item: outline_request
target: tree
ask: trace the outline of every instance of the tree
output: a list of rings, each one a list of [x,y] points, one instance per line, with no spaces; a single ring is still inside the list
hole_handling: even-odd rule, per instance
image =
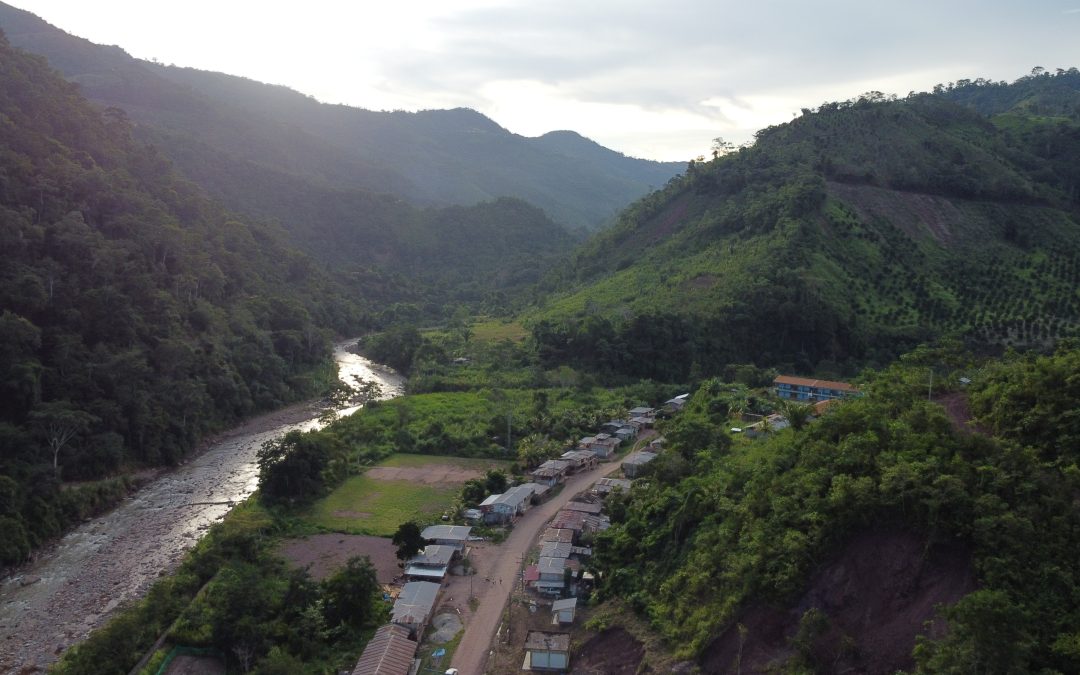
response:
[[[795,431],[800,431],[806,426],[813,411],[813,407],[807,404],[799,403],[795,401],[786,400],[781,403],[781,412]]]
[[[260,493],[263,499],[270,503],[306,500],[318,494],[324,486],[323,472],[331,455],[330,448],[332,436],[292,431],[282,437],[265,442],[258,453],[258,463],[260,470]]]
[[[99,422],[99,418],[76,408],[68,401],[61,400],[39,404],[30,414],[30,419],[47,444],[52,455],[52,464],[54,471],[59,471],[58,460],[61,451],[77,436],[86,432],[92,424]]]
[[[355,627],[363,626],[373,618],[376,598],[379,588],[374,567],[367,556],[349,558],[345,565],[323,582],[323,598],[325,602],[325,613],[329,626],[336,626],[343,623]]]
[[[500,470],[494,469],[489,469],[486,474],[484,481],[486,490],[488,494],[499,494],[504,492],[508,486],[508,479],[506,473]]]
[[[396,556],[399,560],[406,561],[417,553],[423,548],[424,543],[419,526],[414,521],[408,521],[400,524],[392,539],[392,543],[397,547]]]

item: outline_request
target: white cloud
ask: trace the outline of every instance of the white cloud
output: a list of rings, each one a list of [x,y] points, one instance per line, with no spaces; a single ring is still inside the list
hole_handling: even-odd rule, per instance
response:
[[[159,3],[140,0],[23,0],[21,5],[70,32],[101,43],[120,45],[139,57],[241,75],[294,88],[323,100],[376,109],[419,109],[462,106],[477,108],[514,132],[530,135],[567,127],[626,153],[682,160],[706,151],[714,136],[744,141],[758,128],[785,121],[799,109],[873,90],[902,94],[960,78],[1015,79],[1035,66],[1075,66],[1073,25],[1054,17],[1078,12],[1063,0],[1049,0],[1040,12],[1021,0],[941,2],[926,0],[890,5],[851,0],[735,2],[731,0],[453,0],[413,0],[387,3],[310,0],[300,5],[248,0],[191,0],[186,3]]]

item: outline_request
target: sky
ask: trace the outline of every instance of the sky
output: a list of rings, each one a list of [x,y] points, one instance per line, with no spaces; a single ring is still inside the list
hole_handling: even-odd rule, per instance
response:
[[[118,45],[136,57],[246,77],[295,89],[323,101],[379,110],[470,107],[517,134],[536,136],[552,130],[571,129],[630,156],[681,161],[709,153],[714,137],[744,143],[760,128],[788,121],[801,109],[875,90],[902,95],[959,79],[1016,80],[1036,66],[1050,68],[1080,66],[1080,0],[907,0],[899,3],[868,0],[663,0],[379,0],[307,0],[285,4],[276,0],[187,0],[182,3],[142,0],[6,0],[69,32],[97,43]]]

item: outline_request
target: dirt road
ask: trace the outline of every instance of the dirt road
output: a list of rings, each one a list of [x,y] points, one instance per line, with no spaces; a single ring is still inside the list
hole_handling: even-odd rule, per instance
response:
[[[574,476],[567,480],[562,491],[549,501],[533,508],[518,520],[510,536],[488,556],[490,567],[478,573],[490,577],[491,582],[477,592],[478,606],[466,629],[451,665],[459,669],[461,675],[478,675],[484,673],[490,647],[514,583],[520,583],[519,571],[522,559],[534,544],[541,529],[568,502],[598,479],[616,471],[622,463],[622,459],[614,463],[601,465],[597,468]]]

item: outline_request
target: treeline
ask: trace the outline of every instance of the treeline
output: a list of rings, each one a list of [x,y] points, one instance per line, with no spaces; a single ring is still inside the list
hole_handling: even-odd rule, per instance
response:
[[[132,138],[132,127],[120,110],[97,111],[40,59],[12,49],[0,35],[0,250],[0,564],[24,560],[32,548],[107,503],[101,487],[61,492],[62,481],[101,479],[126,468],[176,463],[207,434],[252,414],[311,394],[333,378],[329,348],[331,333],[356,330],[366,322],[366,310],[304,256],[286,247],[275,228],[235,219],[175,174],[167,161]],[[106,484],[113,499],[124,485]]]
[[[651,464],[650,477],[610,504],[613,526],[596,539],[594,562],[604,596],[622,596],[646,616],[684,656],[707,657],[714,638],[739,623],[749,607],[790,607],[802,594],[812,572],[861,533],[892,530],[918,533],[928,550],[943,543],[969,551],[977,589],[940,613],[949,627],[912,645],[917,672],[1076,672],[1080,667],[1080,595],[1080,562],[1075,554],[1080,515],[1075,508],[1080,458],[1076,451],[1075,382],[1080,349],[1068,344],[1052,356],[1017,356],[980,367],[955,348],[920,349],[879,373],[864,375],[863,398],[844,402],[801,431],[789,429],[754,442],[733,444],[727,433],[729,411],[723,397],[726,385],[706,382],[693,396],[691,404],[663,430],[671,448]],[[827,611],[808,608],[798,637],[776,664],[784,672],[829,672],[840,663],[858,666],[860,645],[849,644],[838,653],[814,647],[829,629]],[[939,404],[926,400],[930,370],[936,371],[935,391],[969,396],[978,428],[994,430],[995,435],[957,429]],[[958,383],[961,375],[971,376],[970,389]]]

